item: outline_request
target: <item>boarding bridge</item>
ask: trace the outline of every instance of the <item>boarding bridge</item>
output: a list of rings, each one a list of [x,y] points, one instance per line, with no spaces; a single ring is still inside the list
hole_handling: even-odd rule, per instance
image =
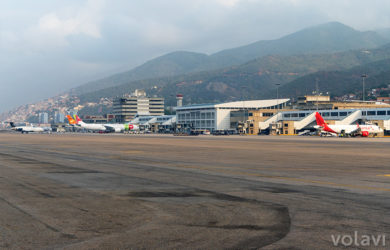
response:
[[[278,113],[276,114],[265,121],[263,122],[259,122],[259,128],[260,130],[264,130],[268,129],[271,123],[275,123],[280,120],[281,120],[282,116],[282,113]]]
[[[384,123],[384,130],[390,130],[390,120],[385,120]]]
[[[338,121],[335,121],[335,124],[338,125],[349,125],[353,123],[357,120],[362,118],[362,114],[361,110],[356,110],[348,116],[342,120]]]
[[[304,128],[310,124],[314,121],[316,120],[315,115],[316,112],[315,112],[311,113],[311,114],[307,116],[303,119],[299,121],[295,121],[294,124],[294,128],[296,131],[300,130]]]

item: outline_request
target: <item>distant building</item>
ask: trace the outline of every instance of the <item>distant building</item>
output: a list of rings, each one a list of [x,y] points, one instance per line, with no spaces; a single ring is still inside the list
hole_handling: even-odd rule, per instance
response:
[[[303,104],[315,104],[317,102],[329,102],[330,100],[330,96],[314,95],[305,95],[307,96],[299,97],[298,98],[298,104],[302,105]]]
[[[317,96],[313,95],[313,96],[298,97],[297,102],[292,105],[292,109],[303,110],[317,110],[340,109],[351,109],[372,108],[376,108],[387,107],[385,103],[378,101],[367,101],[355,100],[351,101],[345,100],[340,100],[332,101],[329,96]]]
[[[116,117],[112,114],[107,114],[105,115],[86,115],[83,117],[83,121],[87,123],[100,123],[100,124],[112,122],[111,121]]]
[[[390,97],[377,97],[377,101],[380,102],[390,104]]]
[[[48,113],[44,112],[40,113],[39,112],[38,118],[38,122],[41,124],[47,124],[48,122]]]
[[[54,123],[56,124],[60,123],[64,123],[65,117],[65,115],[59,112],[55,112],[54,115]]]
[[[183,101],[183,95],[182,94],[178,94],[176,97],[177,103],[177,107],[182,107]]]
[[[136,116],[157,116],[164,115],[164,98],[154,97],[147,97],[145,91],[141,90],[136,90],[132,95],[116,98],[114,101],[113,107],[116,120],[119,122],[128,122]]]

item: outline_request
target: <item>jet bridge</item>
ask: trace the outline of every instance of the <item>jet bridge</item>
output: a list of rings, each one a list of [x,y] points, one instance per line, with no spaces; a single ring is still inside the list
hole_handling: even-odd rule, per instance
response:
[[[296,131],[300,130],[304,128],[316,120],[315,115],[316,112],[313,112],[309,115],[308,115],[303,119],[299,121],[295,121],[294,124],[294,128]]]
[[[269,128],[271,123],[273,123],[277,122],[282,119],[282,113],[278,113],[274,115],[265,121],[263,122],[259,122],[259,129],[261,130],[265,130]]]
[[[390,130],[390,120],[385,120],[384,123],[384,129],[386,130]]]
[[[353,112],[352,113],[342,120],[338,121],[335,121],[335,124],[338,125],[349,125],[353,123],[357,120],[362,118],[362,112],[361,110],[357,110]]]

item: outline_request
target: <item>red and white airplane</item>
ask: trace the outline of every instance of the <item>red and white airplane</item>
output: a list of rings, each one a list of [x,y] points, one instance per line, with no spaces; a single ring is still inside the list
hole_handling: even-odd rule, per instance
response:
[[[375,135],[383,132],[383,129],[376,125],[358,125],[360,124],[352,125],[328,125],[324,120],[322,116],[317,112],[316,111],[315,118],[316,116],[317,127],[321,129],[322,129],[322,131],[337,135],[343,135],[354,136],[359,135],[364,137],[368,137],[370,135]]]

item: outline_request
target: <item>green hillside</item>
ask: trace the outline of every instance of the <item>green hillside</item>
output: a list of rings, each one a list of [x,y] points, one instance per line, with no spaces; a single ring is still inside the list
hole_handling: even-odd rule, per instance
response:
[[[390,59],[384,59],[386,60],[377,61],[372,63],[366,64],[342,71],[322,71],[307,75],[290,82],[281,87],[279,91],[281,96],[295,97],[313,93],[312,92],[316,90],[316,80],[318,80],[319,90],[323,93],[329,92],[332,96],[340,96],[351,93],[356,93],[361,95],[362,91],[362,81],[361,74],[367,74],[368,76],[365,82],[366,89],[384,87],[390,84]]]
[[[373,48],[385,44],[388,40],[374,32],[360,32],[353,29],[340,23],[329,23],[302,30],[279,39],[266,41],[261,41],[248,45],[232,49],[222,51],[209,56],[204,54],[180,51],[167,54],[149,61],[144,64],[129,71],[113,75],[107,78],[87,83],[70,91],[74,94],[82,94],[95,91],[109,87],[135,83],[135,81],[165,77],[171,77],[183,74],[220,69],[235,65],[239,65],[263,56],[270,55],[287,55],[328,53],[361,48]],[[140,86],[139,81],[135,87],[142,88],[150,85]]]

